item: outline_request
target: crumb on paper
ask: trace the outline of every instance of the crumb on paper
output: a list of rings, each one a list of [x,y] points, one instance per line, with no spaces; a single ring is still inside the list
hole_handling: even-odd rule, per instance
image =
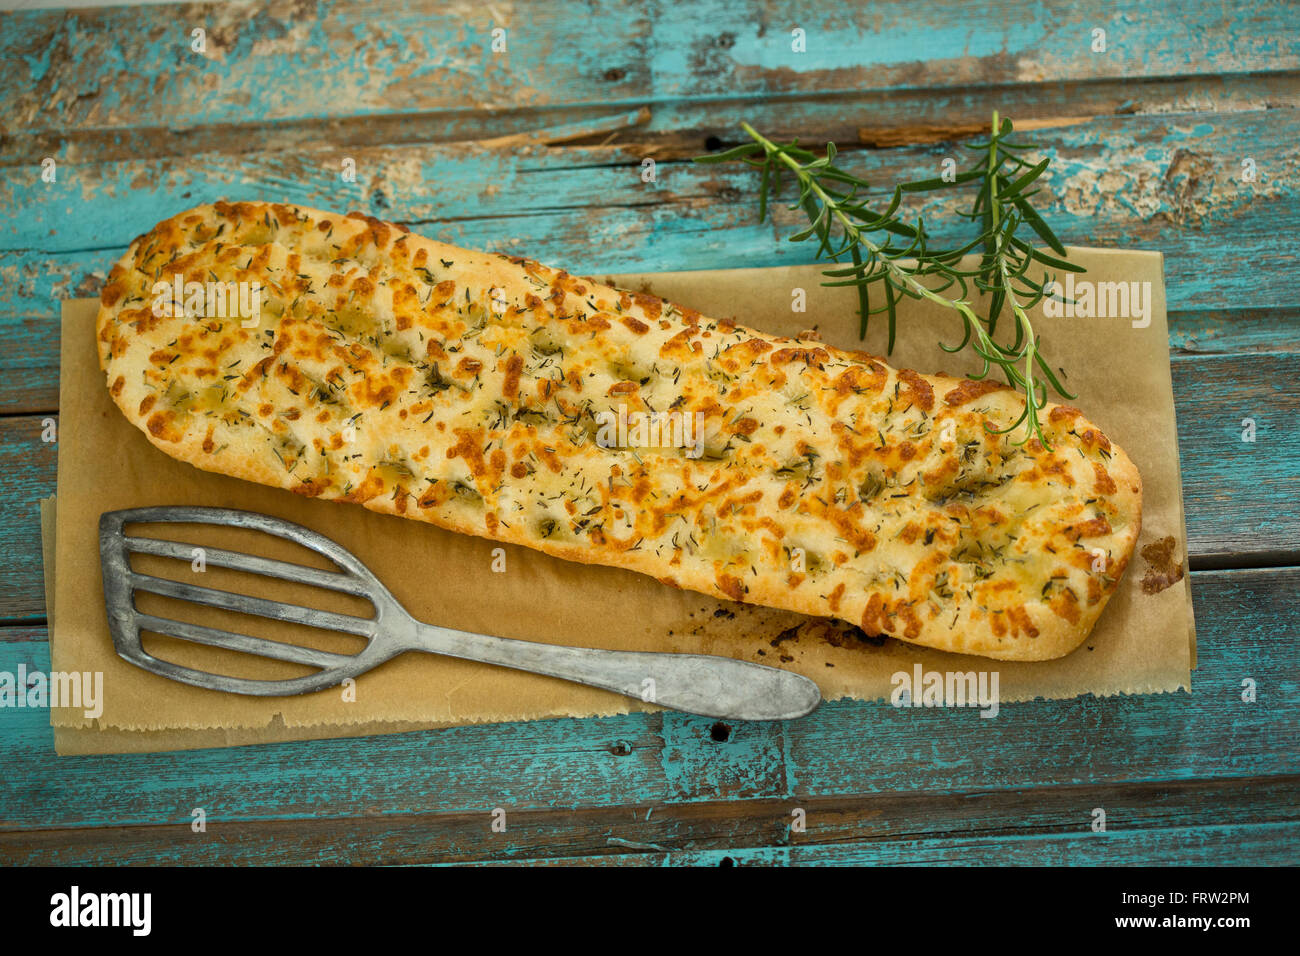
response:
[[[1161,592],[1184,578],[1184,570],[1181,560],[1175,560],[1174,554],[1176,542],[1172,536],[1168,536],[1142,548],[1140,553],[1144,560],[1150,565],[1141,583],[1143,593],[1151,595]]]

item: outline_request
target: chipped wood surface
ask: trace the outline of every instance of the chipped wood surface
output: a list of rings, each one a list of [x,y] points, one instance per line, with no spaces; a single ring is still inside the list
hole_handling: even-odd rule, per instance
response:
[[[741,118],[775,137],[839,143],[843,161],[881,184],[930,174],[998,109],[1016,118],[1053,161],[1046,218],[1068,244],[1159,249],[1165,254],[1173,372],[1201,658],[1191,694],[1004,705],[1000,718],[839,701],[790,726],[734,725],[671,714],[516,724],[234,750],[62,760],[51,775],[52,736],[42,711],[0,710],[0,860],[30,862],[566,862],[705,864],[967,862],[1294,862],[1299,844],[1296,670],[1300,457],[1300,316],[1291,293],[1300,216],[1300,26],[1291,3],[1269,0],[1246,7],[1159,2],[1121,9],[1099,0],[1023,5],[981,0],[952,12],[939,4],[620,3],[616,1],[471,4],[238,0],[223,4],[0,13],[0,332],[0,548],[0,671],[48,666],[36,501],[54,490],[55,446],[41,441],[42,420],[57,416],[58,298],[94,295],[129,239],[173,212],[226,195],[367,211],[453,243],[525,254],[583,273],[803,263],[809,250],[783,242],[793,218],[754,223],[754,177],[738,166],[694,166],[689,157],[738,141]],[[189,841],[188,811],[207,805],[223,837]],[[1089,832],[1086,808],[1103,805],[1115,822],[1103,839]],[[487,814],[498,805],[517,815],[507,835],[490,835]],[[950,208],[930,208],[926,220],[940,236],[957,227]],[[805,29],[809,54],[791,54],[789,30]],[[491,27],[506,27],[508,53],[491,53]],[[808,832],[790,832],[791,807],[808,811]],[[192,27],[207,29],[205,54],[188,49]],[[342,157],[357,160],[358,182],[339,180]],[[1257,703],[1240,701],[1244,677],[1259,682]],[[1256,443],[1240,442],[1240,420],[1256,419]],[[57,183],[40,181],[42,158],[57,161]],[[640,162],[657,161],[657,183],[641,183]],[[1105,55],[1089,48],[1095,27],[1108,31]]]
[[[278,0],[185,5],[143,15],[132,9],[24,12],[13,16],[0,43],[0,60],[14,88],[0,113],[5,128],[74,136],[83,129],[152,126],[181,129],[257,118],[272,121],[429,112],[441,113],[619,103],[642,105],[717,96],[739,99],[807,92],[955,90],[984,85],[1280,72],[1300,68],[1293,7],[1284,0],[1262,0],[1245,17],[1228,7],[1161,0],[1129,13],[1101,0],[1062,0],[1030,6],[990,0],[965,3],[958,19],[939,4],[927,9],[904,0],[858,5],[701,2],[687,5],[611,1],[475,4],[388,0],[368,4]],[[199,26],[208,32],[205,52],[192,52],[189,32]],[[492,52],[492,28],[506,28],[507,52]],[[808,53],[793,52],[790,30],[804,30]],[[1092,30],[1107,30],[1106,53],[1093,52]],[[576,25],[590,22],[600,25],[576,39]]]
[[[835,701],[795,724],[718,726],[714,720],[669,713],[456,728],[435,732],[186,753],[59,758],[57,775],[48,774],[51,731],[39,711],[13,711],[0,738],[0,858],[16,861],[237,862],[460,862],[683,851],[740,852],[748,862],[762,846],[784,853],[796,846],[831,859],[846,845],[899,862],[925,858],[956,838],[980,842],[988,853],[1027,863],[1013,848],[1029,838],[1065,847],[1115,840],[1117,845],[1077,849],[1091,862],[1143,862],[1127,841],[1153,839],[1172,858],[1194,855],[1206,832],[1236,828],[1247,842],[1296,825],[1298,682],[1291,656],[1275,653],[1273,604],[1300,585],[1300,570],[1192,572],[1198,622],[1214,622],[1215,640],[1204,640],[1194,693],[1006,704],[996,721],[982,721],[976,712],[900,711],[881,703]],[[43,628],[11,628],[0,644],[0,670],[49,666]],[[187,827],[192,806],[205,806],[216,839],[194,838]],[[1090,809],[1104,805],[1111,823],[1104,837],[1089,832]],[[1262,690],[1255,706],[1239,700],[1241,675],[1252,675]],[[489,833],[491,810],[508,807],[507,833]],[[791,809],[807,811],[808,832],[791,833]],[[104,788],[106,765],[121,779],[148,784]],[[1204,857],[1233,863],[1232,854]]]
[[[698,165],[686,159],[659,159],[654,184],[640,179],[643,151],[634,144],[587,146],[422,144],[227,155],[216,153],[64,165],[57,183],[43,183],[31,168],[0,168],[0,205],[16,211],[0,231],[0,317],[57,316],[57,298],[95,294],[126,243],[167,215],[216,198],[256,196],[319,207],[356,209],[401,222],[444,241],[530,256],[563,264],[575,273],[675,269],[705,258],[715,268],[810,262],[811,249],[783,242],[795,215],[778,206],[776,226],[755,222],[757,177],[742,165]],[[1042,154],[1053,158],[1043,215],[1067,244],[1159,249],[1165,255],[1169,307],[1175,311],[1293,306],[1286,280],[1296,268],[1296,252],[1276,239],[1280,231],[1300,230],[1300,144],[1274,111],[1259,110],[1201,116],[1111,116],[1033,132]],[[937,174],[945,157],[963,158],[953,143],[845,153],[844,163],[882,184]],[[950,208],[926,208],[927,224],[941,238],[962,227]],[[344,157],[356,161],[356,183],[339,178]],[[1243,160],[1254,160],[1255,181],[1243,178]]]

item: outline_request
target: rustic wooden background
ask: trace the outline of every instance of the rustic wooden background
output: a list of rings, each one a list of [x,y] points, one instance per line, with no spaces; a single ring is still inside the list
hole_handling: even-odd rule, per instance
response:
[[[997,108],[1029,127],[1052,159],[1050,222],[1066,243],[1161,250],[1165,254],[1173,366],[1200,657],[1192,694],[1005,705],[995,722],[970,711],[897,711],[882,703],[838,702],[792,725],[731,725],[671,713],[486,726],[362,739],[142,756],[55,758],[46,712],[0,710],[0,861],[139,862],[1096,863],[1296,863],[1300,844],[1297,669],[1300,571],[1300,311],[1295,298],[1300,167],[1300,12],[1293,3],[936,2],[560,0],[480,3],[258,1],[0,13],[0,672],[48,667],[37,500],[54,492],[56,446],[40,440],[44,420],[57,417],[59,299],[97,294],[108,268],[132,238],[173,212],[226,195],[366,211],[450,242],[525,254],[584,273],[806,262],[810,250],[782,242],[789,229],[755,224],[754,179],[741,167],[692,165],[690,157],[738,140],[741,119],[772,135],[840,143],[846,162],[881,183],[933,173]],[[192,807],[207,808],[208,833],[190,832]],[[808,53],[791,53],[790,30],[806,31]],[[642,158],[657,160],[657,183],[641,182]],[[488,828],[495,807],[509,812],[505,834]],[[1094,807],[1106,809],[1107,833],[1090,831]],[[356,160],[356,183],[340,181],[342,158]],[[492,53],[492,28],[505,28],[507,52]],[[1244,417],[1257,421],[1257,442],[1240,441]],[[807,832],[791,832],[793,808],[807,811]],[[1257,702],[1240,700],[1246,677],[1258,682]],[[56,160],[57,182],[40,178],[44,157]],[[191,30],[202,27],[207,50],[192,52]],[[1106,30],[1106,52],[1093,52],[1093,30]]]

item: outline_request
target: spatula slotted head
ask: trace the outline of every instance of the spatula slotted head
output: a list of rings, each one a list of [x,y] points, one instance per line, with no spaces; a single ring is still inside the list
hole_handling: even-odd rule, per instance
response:
[[[377,644],[379,617],[394,601],[375,576],[350,553],[331,540],[297,524],[257,513],[206,507],[180,506],[143,508],[103,513],[99,531],[105,600],[109,626],[117,653],[128,661],[161,676],[204,688],[257,696],[292,695],[322,690],[365,672],[390,657]],[[190,561],[196,547],[200,547],[206,564],[349,594],[370,601],[376,614],[364,618],[143,574],[130,567],[131,553]],[[146,592],[200,605],[366,638],[366,646],[354,655],[323,650],[157,616],[137,609],[135,593]],[[286,540],[324,556],[337,570],[330,571],[244,553],[126,534],[126,524],[165,523],[209,525],[250,529]],[[315,673],[295,678],[268,680],[230,676],[183,666],[148,653],[143,644],[142,633],[146,632],[248,655],[317,668]]]

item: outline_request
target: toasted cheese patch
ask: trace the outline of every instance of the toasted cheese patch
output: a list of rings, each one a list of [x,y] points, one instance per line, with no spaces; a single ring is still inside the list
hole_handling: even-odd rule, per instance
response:
[[[867,631],[934,648],[1014,661],[1061,657],[1084,641],[1130,560],[1141,522],[1141,479],[1131,460],[1076,408],[1049,405],[1041,414],[1050,448],[1000,435],[1020,417],[1024,400],[1009,388],[892,368],[879,357],[757,331],[641,293],[626,292],[531,261],[456,248],[359,214],[343,216],[288,205],[238,202],[202,206],[166,220],[133,243],[103,288],[96,332],[101,363],[112,398],[156,447],[199,468],[525,546],[569,560],[622,567],[713,596],[846,620]]]

